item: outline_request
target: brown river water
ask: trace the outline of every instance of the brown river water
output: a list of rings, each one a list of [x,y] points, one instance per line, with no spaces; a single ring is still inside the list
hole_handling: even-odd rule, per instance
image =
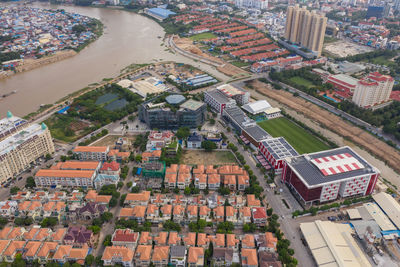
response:
[[[155,21],[140,15],[127,11],[101,8],[53,5],[41,3],[36,3],[31,6],[46,8],[62,8],[69,12],[74,12],[101,20],[104,25],[104,34],[97,40],[92,43],[75,56],[64,60],[40,67],[27,72],[19,73],[4,80],[0,80],[0,96],[17,89],[17,93],[0,100],[0,117],[4,117],[8,110],[12,111],[14,115],[22,116],[38,109],[41,104],[53,103],[60,99],[64,96],[85,87],[89,84],[101,81],[102,79],[117,76],[123,68],[133,63],[150,63],[162,60],[171,60],[191,64],[202,69],[223,80],[228,78],[217,71],[214,67],[186,58],[178,54],[173,54],[164,50],[167,48],[163,45],[164,30]]]

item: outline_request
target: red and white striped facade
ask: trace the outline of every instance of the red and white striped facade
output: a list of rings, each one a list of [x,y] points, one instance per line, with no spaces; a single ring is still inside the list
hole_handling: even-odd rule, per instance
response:
[[[310,203],[317,202],[322,203],[335,200],[338,198],[344,198],[354,196],[368,195],[373,192],[379,176],[379,172],[377,169],[365,162],[360,163],[363,159],[357,155],[349,147],[334,149],[328,156],[320,157],[316,157],[316,154],[327,154],[326,151],[302,155],[298,157],[288,158],[283,161],[282,179],[304,203]],[[354,156],[349,153],[334,153],[335,150],[343,150],[345,149],[351,150],[357,156]],[[311,175],[314,178],[310,179]]]

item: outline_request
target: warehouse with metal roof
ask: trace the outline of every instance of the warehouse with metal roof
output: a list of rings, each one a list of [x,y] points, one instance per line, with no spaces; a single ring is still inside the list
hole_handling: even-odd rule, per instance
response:
[[[271,108],[271,106],[268,101],[264,100],[257,100],[259,101],[252,102],[242,106],[243,109],[248,112],[254,115],[257,114],[265,112],[267,109]]]
[[[352,232],[350,225],[317,220],[316,222],[301,223],[300,228],[303,236],[313,256],[317,266],[330,267],[370,267],[371,265],[366,257],[354,239],[351,234]]]
[[[390,195],[384,192],[380,192],[380,193],[373,195],[373,198],[377,204],[384,212],[398,229],[400,229],[400,204]]]

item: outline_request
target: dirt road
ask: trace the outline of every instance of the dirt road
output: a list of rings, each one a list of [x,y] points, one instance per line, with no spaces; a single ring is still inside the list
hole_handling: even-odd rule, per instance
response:
[[[326,128],[354,143],[380,158],[388,165],[396,171],[400,173],[400,153],[395,149],[368,133],[358,127],[354,126],[333,114],[303,99],[293,96],[292,94],[282,90],[276,90],[272,89],[267,85],[258,81],[253,81],[252,84],[256,91],[289,107],[304,115],[319,124],[321,127]]]

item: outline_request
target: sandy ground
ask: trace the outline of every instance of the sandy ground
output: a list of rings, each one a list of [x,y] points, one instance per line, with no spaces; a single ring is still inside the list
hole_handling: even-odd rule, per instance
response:
[[[208,165],[220,165],[233,163],[231,164],[237,164],[237,163],[232,153],[228,151],[220,151],[206,152],[202,150],[184,150],[182,156],[181,163],[184,164],[195,165],[199,164]],[[229,152],[230,156],[227,156]]]
[[[275,90],[271,89],[259,81],[254,81],[253,86],[259,91],[250,90],[253,96],[259,99],[267,98],[273,106],[284,108],[287,113],[312,128],[320,132],[325,136],[340,146],[347,145],[351,147],[367,161],[380,170],[381,176],[388,180],[400,188],[400,175],[395,171],[400,172],[400,153],[396,150],[363,130],[348,123],[335,115],[312,104],[300,98],[295,97],[291,94],[282,90]],[[380,159],[372,155],[369,151],[377,155]]]

